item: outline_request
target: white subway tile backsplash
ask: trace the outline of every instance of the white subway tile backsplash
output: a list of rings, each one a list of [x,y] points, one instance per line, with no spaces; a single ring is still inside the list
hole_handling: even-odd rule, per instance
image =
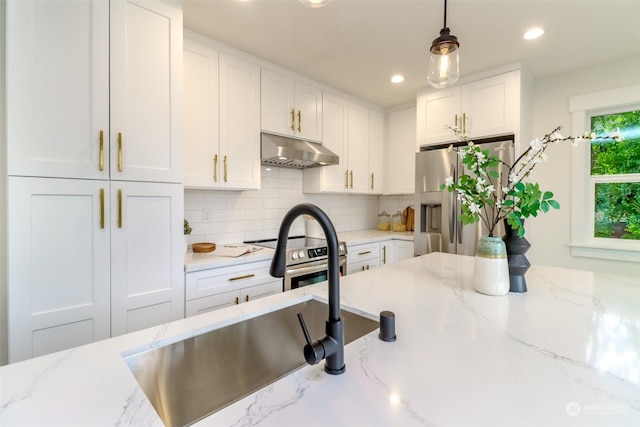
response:
[[[202,242],[212,242],[218,244],[224,244],[277,237],[282,217],[295,205],[301,203],[314,203],[328,214],[338,232],[358,230],[377,227],[377,214],[383,210],[391,214],[413,203],[413,196],[379,196],[336,194],[303,194],[302,189],[302,170],[276,167],[270,168],[262,167],[262,186],[261,190],[241,191],[207,190],[185,189],[185,217],[193,228],[189,243]],[[299,217],[291,226],[290,235],[306,235],[305,219]],[[210,218],[206,221],[205,209]]]

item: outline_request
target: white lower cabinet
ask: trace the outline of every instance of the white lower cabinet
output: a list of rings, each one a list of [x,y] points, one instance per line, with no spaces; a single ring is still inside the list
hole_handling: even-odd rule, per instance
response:
[[[246,302],[282,292],[283,288],[283,282],[281,278],[275,278],[269,275],[270,260],[265,260],[244,264],[185,273],[186,298],[185,311],[187,317]]]
[[[8,284],[9,363],[15,362],[84,344],[181,318],[184,310],[183,248],[175,239],[182,238],[183,194],[181,185],[42,178],[8,177],[8,191],[11,202],[8,206]]]
[[[379,241],[354,245],[348,245],[347,264],[347,274],[353,274],[400,261],[414,257],[414,245],[413,241],[394,239]]]
[[[366,271],[380,266],[380,246],[379,242],[371,242],[373,243],[368,243],[353,245],[348,245],[347,250],[347,274],[353,274],[359,272]]]
[[[380,242],[382,256],[381,263],[382,265],[395,263],[396,262],[412,258],[414,255],[414,242],[406,240],[394,239]]]

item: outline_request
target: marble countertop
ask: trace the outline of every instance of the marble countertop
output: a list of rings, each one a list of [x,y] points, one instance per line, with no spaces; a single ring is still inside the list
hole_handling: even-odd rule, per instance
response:
[[[185,254],[184,267],[184,271],[188,273],[207,269],[218,268],[247,263],[268,260],[272,258],[274,250],[268,248],[264,248],[255,252],[236,257],[226,257],[216,256],[215,251],[210,253],[194,253],[190,251]],[[360,244],[393,239],[412,241],[414,240],[414,232],[400,232],[380,231],[376,229],[367,229],[365,230],[351,231],[338,233],[338,237],[340,241],[344,241],[349,245]],[[235,245],[242,245],[238,243]]]
[[[640,424],[640,284],[637,277],[618,276],[534,265],[527,274],[529,293],[492,297],[473,292],[470,282],[474,258],[438,253],[432,253],[340,279],[342,304],[376,316],[383,310],[395,311],[397,342],[390,343],[379,340],[375,331],[345,346],[346,373],[335,377],[324,373],[323,364],[307,366],[200,421],[197,426],[382,425],[415,426],[633,426]],[[163,425],[121,357],[144,349],[154,348],[312,297],[326,298],[326,282],[141,331],[0,368],[0,426],[78,425],[87,426],[139,425],[156,426]]]

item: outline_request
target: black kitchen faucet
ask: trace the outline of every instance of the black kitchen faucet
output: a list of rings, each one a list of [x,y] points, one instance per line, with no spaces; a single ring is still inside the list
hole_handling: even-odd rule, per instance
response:
[[[293,221],[300,215],[309,215],[316,219],[323,230],[328,245],[328,275],[329,315],[326,324],[326,337],[312,342],[302,316],[299,312],[298,317],[307,343],[304,347],[304,355],[307,362],[312,365],[319,363],[322,359],[326,359],[325,370],[328,374],[337,375],[344,373],[345,369],[344,358],[344,337],[343,326],[340,316],[339,252],[337,235],[333,225],[324,211],[312,204],[298,204],[289,210],[281,224],[274,256],[270,268],[270,274],[274,277],[284,277],[286,266],[286,250],[288,234]]]

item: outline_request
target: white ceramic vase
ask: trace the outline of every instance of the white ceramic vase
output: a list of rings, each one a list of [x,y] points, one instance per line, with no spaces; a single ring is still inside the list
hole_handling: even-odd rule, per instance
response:
[[[482,236],[478,243],[475,258],[473,278],[473,287],[477,292],[488,295],[497,296],[506,295],[509,291],[510,285],[509,276],[508,261],[505,244],[500,237],[494,237]]]

